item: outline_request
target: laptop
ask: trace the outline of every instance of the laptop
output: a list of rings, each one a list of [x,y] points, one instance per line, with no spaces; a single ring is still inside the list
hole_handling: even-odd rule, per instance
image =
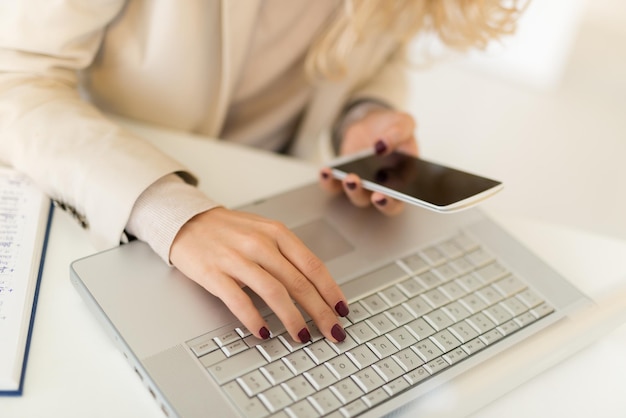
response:
[[[325,340],[310,322],[312,342],[305,344],[294,343],[260,299],[251,295],[270,325],[273,337],[262,342],[250,334],[219,300],[174,269],[165,265],[146,244],[138,241],[75,261],[71,266],[71,281],[138,374],[167,417],[380,417],[425,399],[436,389],[459,376],[467,376],[480,365],[591,302],[588,298],[495,223],[479,207],[452,214],[442,214],[409,205],[399,217],[383,217],[374,209],[357,209],[342,196],[329,197],[315,182],[238,208],[286,223],[325,263],[350,302],[350,315],[342,321],[348,337],[338,345]]]

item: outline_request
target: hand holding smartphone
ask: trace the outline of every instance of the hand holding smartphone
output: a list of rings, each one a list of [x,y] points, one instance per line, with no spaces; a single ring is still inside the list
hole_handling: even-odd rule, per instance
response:
[[[334,177],[340,180],[352,172],[360,177],[364,188],[371,191],[377,191],[402,201],[440,212],[448,213],[468,208],[494,194],[503,188],[502,183],[498,181],[445,166],[396,151],[385,155],[376,155],[371,150],[364,153],[356,154],[345,159],[341,159],[331,166],[332,172]]]

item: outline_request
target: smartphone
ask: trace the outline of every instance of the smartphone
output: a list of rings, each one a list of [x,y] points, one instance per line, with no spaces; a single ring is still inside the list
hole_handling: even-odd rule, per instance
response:
[[[365,153],[353,155],[347,159],[340,159],[331,165],[333,176],[340,180],[350,173],[354,173],[360,177],[364,188],[371,191],[377,191],[394,198],[439,212],[452,212],[468,208],[494,194],[503,188],[503,184],[498,181],[452,168],[399,152],[395,152],[381,156],[374,154],[371,150]]]

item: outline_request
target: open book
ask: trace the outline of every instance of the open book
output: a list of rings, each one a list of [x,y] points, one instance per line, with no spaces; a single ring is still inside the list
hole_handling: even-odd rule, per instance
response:
[[[51,201],[45,194],[36,187],[28,177],[12,169],[0,167],[0,395],[18,395],[22,393],[24,375],[26,366],[39,286],[52,210]]]

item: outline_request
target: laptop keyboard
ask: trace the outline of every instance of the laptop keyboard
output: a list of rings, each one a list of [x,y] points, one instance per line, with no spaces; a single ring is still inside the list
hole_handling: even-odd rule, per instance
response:
[[[212,378],[218,383],[243,416],[249,418],[278,417],[354,417],[468,358],[553,312],[553,308],[475,240],[463,232],[453,237],[423,249],[353,280],[342,287],[350,303],[350,315],[340,319],[347,335],[345,341],[335,344],[325,339],[311,320],[307,323],[313,340],[305,344],[293,342],[276,316],[272,314],[266,318],[273,337],[267,340],[259,340],[243,327],[235,325],[218,330],[191,340],[188,345]],[[366,296],[354,300],[356,293]]]

